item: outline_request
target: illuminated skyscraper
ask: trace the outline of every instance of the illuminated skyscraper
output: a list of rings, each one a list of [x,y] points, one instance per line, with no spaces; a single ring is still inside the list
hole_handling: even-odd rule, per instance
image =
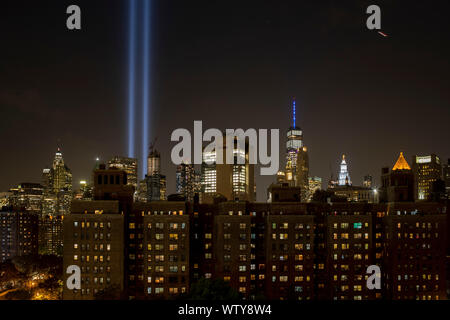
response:
[[[47,168],[43,170],[43,182],[45,191],[48,192],[57,193],[62,190],[67,191],[72,191],[72,174],[70,170],[65,163],[61,152],[59,148],[58,148],[51,168]]]
[[[301,189],[301,202],[306,202],[309,198],[309,159],[307,149],[304,145],[302,148],[298,150],[297,155],[296,177],[296,186],[299,186]]]
[[[415,178],[415,188],[414,192],[416,200],[430,200],[432,189],[433,184],[436,180],[441,179],[442,175],[442,169],[440,159],[436,154],[432,154],[425,156],[414,156],[413,159],[412,166]]]
[[[340,166],[339,179],[339,183],[338,181],[339,186],[350,185],[352,184],[351,181],[347,167],[347,164],[345,159],[345,155],[342,156],[342,161]]]
[[[161,171],[161,156],[159,152],[155,149],[152,147],[150,147],[149,156],[148,154],[147,163],[147,169],[148,167],[147,175],[152,175],[156,173],[160,173]]]
[[[145,178],[146,182],[147,192],[147,201],[151,201],[166,200],[166,176],[161,174],[161,158],[160,153],[151,145],[149,153],[147,160],[147,164],[148,172]]]
[[[38,252],[38,215],[37,213],[14,208],[8,208],[0,208],[0,263],[18,256],[36,255]]]
[[[382,184],[380,190],[380,202],[414,202],[414,173],[401,152],[392,170],[390,172],[388,167],[382,168],[382,173],[381,180]]]
[[[287,132],[286,155],[286,160],[285,179],[287,183],[292,186],[297,186],[297,167],[298,163],[297,159],[299,152],[303,147],[303,136],[301,128],[296,126],[296,101],[294,97],[292,106],[293,108],[293,120],[292,125]],[[306,179],[306,186],[307,184],[307,176]]]
[[[110,168],[114,168],[125,171],[127,174],[127,179],[128,185],[129,185],[133,186],[136,191],[137,189],[137,183],[138,179],[137,178],[138,174],[137,167],[137,160],[136,158],[132,158],[115,156],[109,161],[108,166]]]
[[[39,216],[39,254],[50,254],[61,255],[62,241],[62,225],[63,217],[70,213],[70,209],[73,196],[72,188],[72,173],[65,163],[60,149],[58,147],[53,163],[52,167],[43,169],[42,179],[43,189],[41,214]]]
[[[9,203],[12,207],[27,211],[28,212],[41,213],[42,207],[43,193],[43,189],[42,185],[34,183],[21,183],[17,188],[13,188],[10,190],[12,194],[9,199]]]
[[[254,165],[249,163],[249,145],[247,140],[245,144],[245,151],[239,148],[236,136],[234,140],[233,152],[234,158],[233,164],[226,164],[226,137],[224,137],[223,146],[223,164],[216,164],[217,156],[216,151],[208,152],[203,152],[202,175],[202,202],[211,202],[217,196],[222,196],[229,200],[255,201]],[[238,164],[239,158],[243,159],[244,164]]]
[[[198,185],[196,180],[198,176],[193,165],[191,164],[184,164],[184,163],[177,166],[176,177],[176,192],[183,195],[187,201],[193,202],[195,194],[200,192],[200,189],[198,189]]]

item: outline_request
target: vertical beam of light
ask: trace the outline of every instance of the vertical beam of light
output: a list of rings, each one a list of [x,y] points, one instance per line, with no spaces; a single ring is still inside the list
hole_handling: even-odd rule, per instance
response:
[[[128,77],[128,144],[128,157],[135,157],[134,142],[134,133],[135,101],[135,62],[136,40],[136,0],[129,0],[129,24],[128,63],[129,72]]]
[[[143,13],[144,17],[143,21],[144,25],[143,36],[143,84],[142,91],[143,97],[142,101],[143,105],[142,122],[143,131],[142,142],[142,159],[143,163],[142,168],[142,176],[145,176],[147,169],[147,159],[149,144],[149,106],[150,102],[149,98],[150,92],[150,0],[144,0],[144,4]]]
[[[296,125],[296,101],[294,96],[293,103],[293,126],[295,129]]]

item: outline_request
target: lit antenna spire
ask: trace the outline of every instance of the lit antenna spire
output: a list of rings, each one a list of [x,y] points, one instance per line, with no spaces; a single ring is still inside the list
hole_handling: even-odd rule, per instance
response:
[[[293,98],[293,126],[295,129],[296,125],[296,100],[294,96]]]

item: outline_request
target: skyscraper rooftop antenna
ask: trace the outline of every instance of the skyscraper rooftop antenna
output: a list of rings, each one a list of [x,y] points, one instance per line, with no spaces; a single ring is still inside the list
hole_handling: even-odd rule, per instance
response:
[[[295,129],[296,125],[296,99],[297,98],[293,97],[293,126]]]

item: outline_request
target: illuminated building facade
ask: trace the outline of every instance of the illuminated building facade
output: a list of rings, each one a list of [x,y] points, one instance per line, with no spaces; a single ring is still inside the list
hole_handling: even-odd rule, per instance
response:
[[[430,200],[432,191],[433,183],[438,180],[442,178],[442,168],[440,158],[434,154],[424,156],[414,156],[412,166],[415,177],[415,187],[414,194],[416,200]]]
[[[368,289],[366,285],[366,271],[368,267],[373,264],[372,244],[372,220],[370,215],[329,215],[326,220],[327,228],[327,244],[328,248],[327,263],[331,295],[334,300],[364,300],[373,299],[374,292]]]
[[[54,159],[52,167],[43,169],[42,179],[43,191],[43,198],[42,215],[51,215],[51,216],[68,214],[70,211],[70,207],[73,196],[72,185],[72,173],[65,163],[59,147]]]
[[[121,292],[124,286],[124,217],[121,213],[118,200],[97,200],[93,201],[73,201],[71,213],[64,218],[64,242],[63,267],[65,271],[69,265],[79,265],[81,272],[81,289],[70,290],[64,285],[63,294],[63,300],[93,300],[99,292],[109,287],[115,287]],[[64,272],[64,282],[65,284],[69,275]]]
[[[443,213],[445,209],[434,204],[427,207],[418,205],[414,206],[394,205],[388,207],[387,214],[384,218],[385,233],[384,258],[382,269],[382,279],[385,279],[385,298],[395,300],[443,300],[447,299],[445,278],[446,268],[445,264],[446,248],[445,238],[446,230],[446,217]]]
[[[187,293],[189,289],[189,216],[183,214],[185,210],[174,211],[160,215],[161,210],[152,212],[150,207],[143,220],[144,230],[143,246],[145,251],[144,260],[144,279],[147,298],[162,298],[169,299],[178,295]]]
[[[79,189],[75,192],[74,196],[74,200],[92,200],[93,196],[93,188],[91,184],[90,184],[85,180],[81,180],[79,183]]]
[[[3,207],[9,206],[10,196],[14,193],[10,192],[0,192],[0,210]]]
[[[286,153],[286,165],[285,172],[286,182],[294,186],[296,185],[297,173],[297,163],[298,163],[297,159],[299,151],[303,148],[303,139],[302,130],[297,127],[290,127],[287,132]]]
[[[38,253],[38,213],[30,211],[8,207],[0,208],[0,261],[3,262],[18,256],[35,255]]]
[[[13,207],[22,209],[29,212],[40,213],[42,209],[43,191],[43,186],[39,184],[33,183],[21,183],[18,187],[10,190],[12,194],[10,195],[9,200],[9,204]]]
[[[198,175],[195,170],[194,166],[191,164],[186,164],[184,163],[177,166],[176,175],[176,192],[183,195],[185,197],[186,201],[193,202],[195,194],[197,194],[201,191],[201,187],[198,183]]]
[[[305,146],[298,150],[297,155],[296,177],[296,185],[301,188],[301,202],[307,202],[309,198],[309,159],[307,149]]]
[[[138,192],[136,200],[138,202],[147,202],[147,180],[145,179],[140,181],[139,182]]]
[[[251,268],[251,217],[248,215],[218,215],[214,217],[214,244],[215,250],[214,254],[215,268],[214,276],[222,279],[226,281],[242,295],[248,296],[250,292]]]
[[[63,222],[64,216],[60,215],[39,215],[39,246],[38,250],[39,254],[44,255],[51,255],[62,256],[63,252]]]
[[[266,219],[267,232],[266,235],[266,288],[272,288],[266,291],[267,299],[288,300],[312,300],[314,296],[314,273],[313,269],[314,263],[314,217],[310,215],[269,215]]]
[[[143,203],[132,203],[132,189],[127,184],[125,172],[101,167],[94,172],[94,201],[73,201],[71,216],[65,218],[64,258],[65,265],[76,264],[82,268],[82,289],[76,292],[65,292],[64,299],[92,299],[113,283],[122,291],[126,299],[171,299],[188,292],[192,284],[201,279],[223,279],[245,299],[262,298],[288,300],[361,300],[381,299],[397,293],[399,283],[390,281],[394,278],[401,282],[401,287],[412,291],[406,295],[402,294],[401,299],[442,299],[445,291],[445,242],[436,240],[445,236],[445,206],[433,203],[396,202],[384,203],[300,203],[300,187],[291,187],[288,183],[273,185],[269,189],[273,201],[266,203],[221,200],[214,203],[191,203],[183,201],[158,201]],[[409,246],[423,248],[426,260],[416,259],[406,278],[402,268],[409,256],[398,256],[401,267],[385,267],[393,255],[398,253],[398,247]],[[374,264],[382,267],[384,281],[380,290],[367,290],[367,266]],[[395,166],[394,175],[409,170],[400,158],[400,164]],[[403,226],[401,238],[394,239],[396,232],[391,229],[399,223]],[[413,232],[414,244],[410,238],[410,225],[426,229]],[[428,287],[422,279],[431,279]]]
[[[367,187],[348,185],[343,186],[337,186],[331,189],[330,190],[338,197],[344,198],[349,202],[359,202],[376,203],[378,198],[377,195],[377,191]]]
[[[46,192],[57,193],[62,190],[67,191],[72,191],[72,174],[70,170],[65,163],[63,158],[62,153],[59,148],[58,148],[51,168],[47,168],[43,170],[43,184]]]
[[[223,141],[223,159],[222,164],[217,164],[217,158],[216,151],[208,152],[203,151],[202,158],[202,197],[201,201],[205,203],[214,201],[212,200],[218,196],[230,200],[237,200],[254,201],[256,196],[254,176],[254,165],[249,163],[249,145],[247,140],[245,143],[245,150],[239,148],[236,137],[234,138],[233,155],[233,164],[226,164],[226,135]],[[239,164],[239,158],[242,160],[243,164]]]
[[[150,150],[147,161],[148,165],[148,172],[145,177],[146,183],[147,201],[151,201],[166,200],[166,176],[161,174],[161,158],[160,154],[157,150],[152,147]]]
[[[322,189],[322,178],[318,177],[309,177],[308,180],[309,189],[308,192],[308,201],[311,201],[313,196],[315,192]]]
[[[159,173],[154,173],[154,174],[150,176],[146,176],[147,188],[147,202],[152,201],[166,200],[166,176]]]
[[[115,156],[108,163],[108,167],[110,168],[114,168],[125,171],[127,173],[127,177],[128,185],[129,185],[133,186],[135,190],[137,190],[138,184],[138,176],[137,159],[135,158],[131,158]]]
[[[350,185],[352,184],[348,170],[347,164],[345,159],[345,155],[342,156],[342,161],[341,161],[339,174],[338,185],[341,186]]]
[[[184,201],[157,201],[144,203],[134,203],[127,217],[126,225],[125,282],[127,299],[155,299],[172,297],[185,292],[189,286],[189,217],[186,213],[186,205]]]
[[[147,175],[151,175],[159,173],[161,173],[161,156],[159,152],[155,149],[154,148],[150,148],[149,154],[147,158],[147,169],[148,167]]]

